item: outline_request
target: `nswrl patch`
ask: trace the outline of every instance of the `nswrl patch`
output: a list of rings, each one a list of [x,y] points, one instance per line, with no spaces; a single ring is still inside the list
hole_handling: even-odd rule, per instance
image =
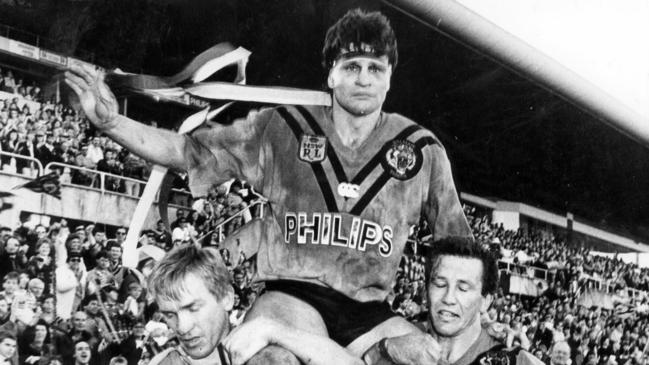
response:
[[[327,138],[323,136],[315,136],[311,135],[303,134],[300,139],[299,154],[299,159],[303,161],[311,163],[320,162],[324,161],[326,157]]]

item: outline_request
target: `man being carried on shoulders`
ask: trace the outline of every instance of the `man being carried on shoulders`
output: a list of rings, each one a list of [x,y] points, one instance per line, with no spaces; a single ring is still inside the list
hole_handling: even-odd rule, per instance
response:
[[[78,95],[86,115],[97,128],[132,152],[151,162],[188,172],[193,196],[206,196],[210,187],[233,178],[248,182],[269,201],[270,213],[263,220],[243,227],[253,236],[240,242],[257,247],[257,279],[266,283],[266,292],[258,298],[246,317],[246,322],[258,318],[271,318],[290,328],[330,338],[358,357],[381,338],[403,335],[417,330],[414,326],[392,312],[386,300],[398,268],[411,226],[419,223],[421,214],[425,214],[435,240],[448,236],[471,236],[454,184],[449,162],[443,146],[433,134],[405,117],[382,110],[397,62],[397,44],[395,35],[386,17],[378,12],[367,12],[357,9],[348,12],[328,30],[323,47],[323,62],[328,72],[327,83],[333,100],[332,107],[288,105],[265,109],[229,124],[204,125],[187,136],[143,125],[118,114],[117,101],[97,71],[73,66],[66,74],[66,82]],[[287,350],[275,346],[263,351],[253,363],[286,363]]]

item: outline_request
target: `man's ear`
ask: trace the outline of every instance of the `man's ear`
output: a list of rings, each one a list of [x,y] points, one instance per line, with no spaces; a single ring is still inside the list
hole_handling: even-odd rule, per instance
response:
[[[229,287],[224,298],[222,298],[221,303],[225,310],[226,311],[230,311],[233,309],[234,303],[234,290],[233,288],[230,284]]]
[[[334,85],[334,79],[332,75],[332,71],[330,69],[327,80],[327,84],[329,89],[333,89]]]

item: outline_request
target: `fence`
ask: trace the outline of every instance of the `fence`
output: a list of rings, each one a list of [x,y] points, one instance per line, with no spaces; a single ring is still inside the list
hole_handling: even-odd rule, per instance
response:
[[[240,217],[244,220],[244,224],[246,223],[244,214],[249,213],[252,219],[252,213],[255,208],[259,207],[259,210],[256,211],[256,218],[263,218],[265,213],[265,206],[268,202],[264,199],[260,199],[253,202],[250,205],[234,214],[222,222],[211,231],[205,234],[203,237],[206,237],[214,233],[218,233],[218,243],[222,242],[225,237],[224,232],[223,232],[227,224],[235,219]]]
[[[43,167],[40,161],[35,158],[13,153],[0,151],[0,164],[3,172],[15,175],[27,177],[36,177],[42,175],[43,171]],[[18,163],[22,161],[23,163]]]
[[[536,267],[517,264],[505,261],[499,260],[498,265],[499,270],[511,273],[517,273],[532,278],[543,279],[547,281],[554,279],[555,272],[545,269]],[[604,291],[607,293],[615,293],[619,284],[591,276],[587,277],[583,277],[579,280],[584,284],[584,288],[591,288]],[[649,297],[647,292],[633,288],[623,288],[629,298],[633,300],[639,300]]]
[[[55,162],[51,162],[45,166],[45,172],[58,171],[61,177],[60,180],[62,185],[68,185],[98,191],[104,193],[109,193],[122,195],[136,198],[140,196],[146,181],[136,179],[73,165]],[[176,205],[186,206],[190,204],[191,193],[184,190],[172,189],[172,198],[169,200]]]

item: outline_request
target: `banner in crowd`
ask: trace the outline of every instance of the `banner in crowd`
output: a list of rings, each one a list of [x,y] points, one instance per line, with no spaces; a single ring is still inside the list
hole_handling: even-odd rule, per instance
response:
[[[602,290],[593,289],[589,289],[578,297],[577,304],[588,308],[597,307],[608,310],[614,310],[617,317],[625,318],[635,313],[635,308],[628,297],[623,297],[615,293],[608,293]]]
[[[641,268],[649,268],[649,253],[641,252],[619,253],[615,253],[594,251],[590,251],[590,254],[595,256],[606,257],[612,259],[618,259],[628,264],[634,264]]]
[[[545,279],[534,278],[513,273],[501,273],[501,286],[505,293],[537,297],[543,294],[548,289],[548,283]]]

